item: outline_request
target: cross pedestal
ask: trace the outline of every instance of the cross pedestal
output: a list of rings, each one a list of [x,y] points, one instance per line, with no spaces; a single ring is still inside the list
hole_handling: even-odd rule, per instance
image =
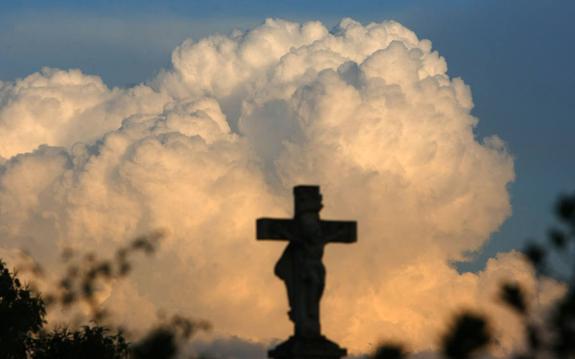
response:
[[[346,355],[347,351],[321,334],[320,317],[320,301],[325,285],[325,268],[322,261],[324,246],[328,243],[354,243],[357,239],[357,224],[353,221],[324,221],[319,219],[319,213],[323,206],[319,186],[294,186],[295,207],[293,219],[281,219],[261,218],[256,221],[257,240],[280,240],[289,241],[287,246],[275,267],[275,273],[286,285],[290,310],[287,315],[294,324],[294,335],[268,352],[270,358],[279,359],[339,359]]]
[[[347,350],[339,346],[339,345],[323,336],[315,338],[310,338],[291,336],[288,340],[280,344],[271,350],[268,351],[269,358],[276,359],[341,359],[347,355]]]

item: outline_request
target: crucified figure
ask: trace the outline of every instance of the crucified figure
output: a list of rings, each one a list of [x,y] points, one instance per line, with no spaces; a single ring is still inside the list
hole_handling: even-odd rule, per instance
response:
[[[320,316],[320,301],[324,290],[326,270],[322,261],[325,245],[330,242],[349,243],[356,241],[356,223],[347,221],[324,221],[320,219],[319,213],[323,207],[321,194],[318,186],[298,186],[294,188],[295,205],[294,218],[290,220],[261,218],[257,223],[257,239],[289,240],[287,246],[275,267],[275,273],[285,284],[287,291],[290,308],[289,317],[294,323],[296,337],[316,338],[321,337]]]

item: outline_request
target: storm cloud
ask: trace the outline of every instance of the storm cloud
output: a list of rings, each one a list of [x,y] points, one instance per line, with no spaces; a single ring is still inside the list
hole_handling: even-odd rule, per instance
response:
[[[117,319],[141,327],[151,322],[157,309],[205,318],[213,323],[217,337],[236,336],[262,343],[287,336],[291,332],[284,289],[271,270],[283,247],[279,243],[256,242],[254,227],[257,216],[291,216],[291,187],[298,184],[320,184],[324,196],[323,218],[358,220],[360,241],[352,246],[329,245],[326,252],[327,286],[322,307],[324,333],[356,352],[369,350],[382,339],[404,340],[416,351],[432,350],[451,313],[465,306],[497,314],[495,326],[502,333],[498,351],[507,351],[520,342],[520,323],[492,300],[502,278],[516,278],[535,290],[534,278],[515,252],[491,258],[483,272],[459,274],[450,264],[482,246],[512,212],[507,187],[514,179],[513,160],[500,137],[476,138],[471,90],[462,79],[448,77],[446,60],[432,48],[432,44],[395,21],[363,25],[347,18],[331,31],[318,22],[296,23],[272,19],[248,31],[185,41],[172,52],[172,65],[149,82],[129,88],[108,88],[99,77],[72,70],[46,69],[13,82],[0,83],[0,246],[5,251],[24,248],[46,265],[56,265],[59,251],[69,247],[105,255],[137,235],[160,228],[168,232],[156,259],[137,268],[134,276],[107,291],[102,303],[117,311]]]

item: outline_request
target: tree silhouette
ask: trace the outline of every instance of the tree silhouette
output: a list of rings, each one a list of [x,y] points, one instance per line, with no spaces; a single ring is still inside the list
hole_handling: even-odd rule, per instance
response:
[[[152,330],[142,339],[138,342],[133,344],[130,349],[130,354],[133,359],[167,359],[172,358],[178,353],[178,348],[182,346],[184,342],[194,335],[197,331],[210,329],[209,323],[202,321],[195,321],[176,315],[168,322],[159,324],[156,328]]]
[[[46,313],[45,305],[41,298],[32,292],[27,286],[23,286],[15,274],[9,271],[4,262],[0,259],[0,346],[3,358],[25,358],[34,339],[34,335],[40,331],[45,322],[44,318]]]
[[[136,238],[128,246],[119,248],[112,259],[98,259],[94,254],[80,255],[69,250],[62,254],[67,264],[65,273],[56,286],[43,297],[31,290],[30,286],[23,286],[15,273],[9,270],[0,259],[0,359],[19,359],[23,358],[42,359],[54,358],[63,359],[118,359],[123,358],[146,359],[167,359],[175,357],[183,343],[199,330],[207,330],[209,326],[208,322],[191,320],[180,316],[174,316],[168,321],[159,324],[139,341],[129,343],[121,330],[101,324],[108,314],[98,304],[95,297],[97,285],[126,276],[131,270],[131,257],[136,251],[150,255],[154,253],[162,233],[156,232]],[[87,304],[91,311],[87,320],[90,324],[73,330],[67,327],[49,330],[44,327],[47,306],[58,305],[67,310],[80,304]],[[41,273],[37,265],[33,265],[32,273]]]
[[[402,359],[407,355],[406,352],[402,346],[398,344],[385,344],[378,347],[371,357],[371,359]]]
[[[491,337],[486,320],[480,315],[470,312],[464,312],[456,317],[452,327],[442,339],[442,352],[447,358],[454,359],[467,359],[490,343]]]
[[[70,359],[82,358],[89,359],[98,359],[102,358],[111,359],[117,359],[126,358],[128,353],[128,344],[121,333],[114,334],[110,334],[108,329],[100,326],[86,326],[78,330],[72,331],[67,328],[43,332],[33,341],[32,348],[32,357],[35,359],[49,359],[53,358]]]
[[[108,315],[99,304],[96,297],[96,289],[100,283],[108,283],[115,279],[123,278],[131,272],[132,267],[131,258],[139,252],[150,256],[154,254],[164,234],[162,231],[157,231],[137,237],[126,246],[118,248],[112,259],[100,259],[92,253],[82,255],[70,249],[65,250],[62,254],[62,259],[67,265],[67,269],[55,288],[45,295],[48,305],[61,305],[65,310],[74,305],[85,304],[90,309],[89,320],[96,322],[102,321]]]

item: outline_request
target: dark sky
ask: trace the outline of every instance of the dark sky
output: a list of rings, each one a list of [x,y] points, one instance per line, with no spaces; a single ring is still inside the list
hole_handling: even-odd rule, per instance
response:
[[[575,115],[575,32],[573,25],[575,2],[554,0],[536,1],[526,0],[380,1],[226,0],[201,1],[97,1],[59,0],[51,1],[31,0],[0,3],[0,80],[9,81],[37,71],[43,66],[63,68],[80,68],[86,73],[100,75],[109,86],[127,86],[149,79],[163,67],[170,66],[170,52],[186,37],[198,38],[214,32],[228,32],[235,28],[247,28],[261,22],[267,17],[277,17],[299,21],[317,19],[332,27],[344,16],[364,22],[394,19],[415,31],[420,38],[428,38],[447,61],[450,75],[462,77],[472,88],[475,105],[474,115],[481,119],[475,131],[478,139],[495,133],[505,140],[515,159],[517,181],[510,186],[513,214],[473,263],[461,266],[462,270],[475,270],[481,268],[486,258],[499,251],[522,247],[525,239],[530,237],[543,238],[547,227],[552,221],[551,208],[559,193],[575,190]]]

